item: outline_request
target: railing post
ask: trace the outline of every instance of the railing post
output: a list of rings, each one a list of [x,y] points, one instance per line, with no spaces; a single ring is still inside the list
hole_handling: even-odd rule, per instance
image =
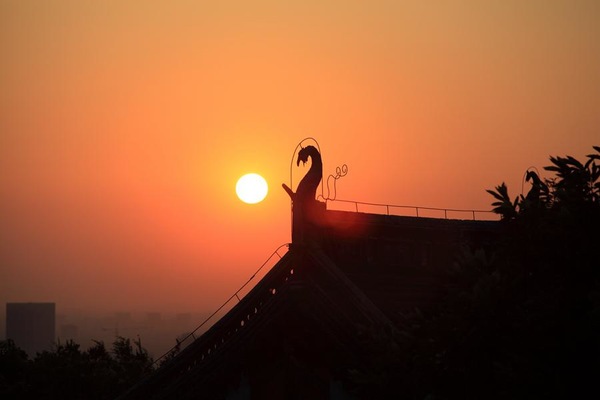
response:
[[[358,202],[355,202],[355,207],[357,213],[358,211]]]
[[[386,205],[386,209],[387,215],[390,215],[389,209],[389,205]]]
[[[447,215],[447,211],[445,208],[444,211],[445,219],[448,219]]]
[[[415,207],[416,212],[416,216],[419,217],[419,208],[417,207]]]

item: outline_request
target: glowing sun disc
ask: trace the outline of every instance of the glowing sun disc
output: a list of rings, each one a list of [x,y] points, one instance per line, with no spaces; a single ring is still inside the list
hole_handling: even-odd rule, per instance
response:
[[[236,188],[237,196],[244,202],[250,204],[255,204],[261,201],[266,197],[268,190],[268,186],[266,180],[260,175],[254,173],[250,173],[243,176],[237,181]]]

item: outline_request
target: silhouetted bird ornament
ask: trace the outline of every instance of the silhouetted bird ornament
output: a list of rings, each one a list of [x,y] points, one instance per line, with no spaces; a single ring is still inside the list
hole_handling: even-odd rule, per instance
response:
[[[314,146],[310,145],[301,149],[298,153],[297,166],[302,162],[304,165],[311,157],[311,165],[309,170],[300,182],[295,193],[285,184],[281,184],[291,198],[293,206],[293,218],[292,241],[295,242],[304,240],[304,231],[316,222],[320,211],[324,208],[324,204],[316,200],[316,191],[322,179],[322,162],[320,153]]]

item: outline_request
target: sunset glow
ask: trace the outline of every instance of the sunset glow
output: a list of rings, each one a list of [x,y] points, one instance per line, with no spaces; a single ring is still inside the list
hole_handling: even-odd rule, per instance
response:
[[[311,166],[296,166],[293,151],[304,137],[316,137],[322,154],[324,179],[346,163],[350,172],[336,183],[337,198],[374,203],[464,209],[491,209],[492,197],[484,191],[505,181],[513,197],[520,194],[525,170],[533,165],[543,173],[549,155],[585,156],[600,138],[600,1],[547,0],[542,2],[504,1],[429,2],[413,1],[136,1],[8,0],[0,2],[0,302],[56,302],[59,310],[211,311],[246,281],[276,247],[291,240],[290,198],[280,186],[285,182],[293,191]],[[265,200],[252,206],[242,203],[233,192],[240,174],[258,170],[272,188]]]

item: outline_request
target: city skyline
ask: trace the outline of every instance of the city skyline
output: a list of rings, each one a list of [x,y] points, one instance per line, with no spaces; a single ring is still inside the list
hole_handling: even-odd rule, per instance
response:
[[[34,358],[37,352],[52,351],[58,343],[63,345],[70,340],[81,345],[82,349],[86,349],[94,345],[98,340],[110,346],[119,336],[130,339],[140,339],[150,356],[156,359],[176,345],[177,341],[199,327],[202,322],[209,320],[206,324],[196,331],[199,335],[203,332],[225,313],[227,309],[212,318],[207,319],[215,310],[207,311],[162,313],[154,311],[137,312],[127,311],[108,311],[96,314],[89,312],[73,310],[62,310],[56,306],[54,328],[52,335],[53,339],[48,341],[47,346],[41,347],[35,344],[31,344],[31,336],[36,330],[18,330],[13,326],[11,334],[8,329],[8,317],[4,310],[10,304],[13,310],[17,307],[42,307],[50,303],[7,303],[0,314],[0,340],[11,339],[20,347],[26,350],[30,358]],[[15,320],[13,311],[13,325]]]

